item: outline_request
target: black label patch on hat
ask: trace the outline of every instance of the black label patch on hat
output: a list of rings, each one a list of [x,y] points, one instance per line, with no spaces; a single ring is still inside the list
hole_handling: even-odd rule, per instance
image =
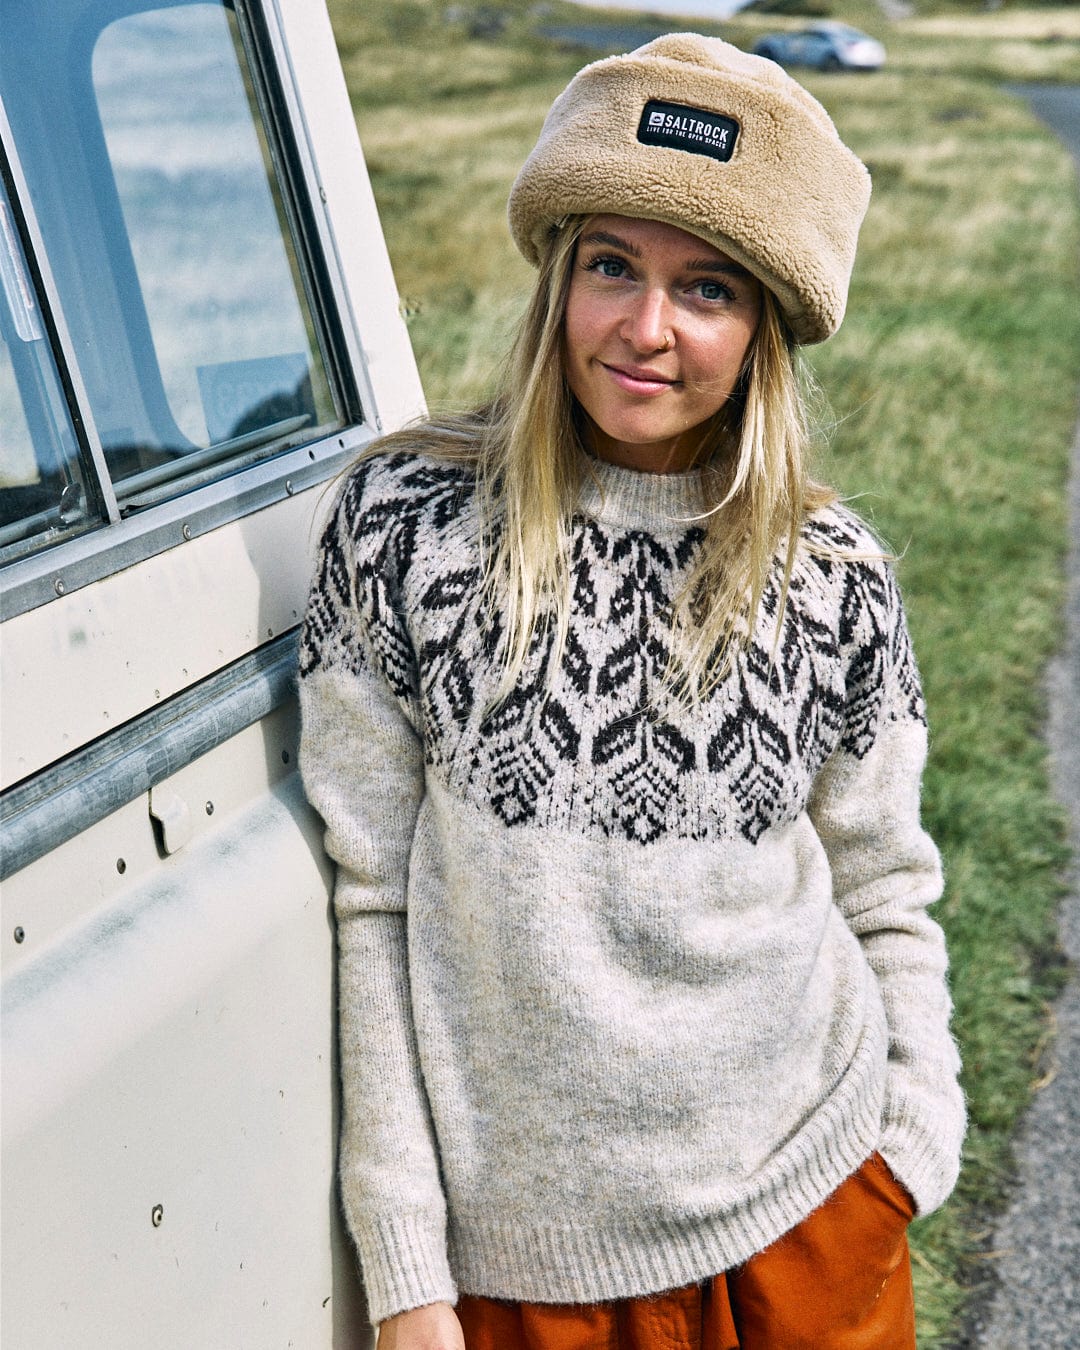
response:
[[[661,146],[704,155],[726,163],[731,158],[740,129],[739,123],[733,119],[717,113],[687,106],[654,100],[650,100],[645,106],[637,132],[637,140],[644,144]]]

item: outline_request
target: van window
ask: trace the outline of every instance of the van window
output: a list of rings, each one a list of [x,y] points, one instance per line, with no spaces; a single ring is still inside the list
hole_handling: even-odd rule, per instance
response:
[[[96,431],[122,515],[137,511],[344,425],[306,289],[277,169],[288,151],[269,142],[260,109],[265,102],[247,58],[253,39],[224,0],[146,4],[146,0],[50,0],[50,4],[18,6],[5,19],[0,89]]]

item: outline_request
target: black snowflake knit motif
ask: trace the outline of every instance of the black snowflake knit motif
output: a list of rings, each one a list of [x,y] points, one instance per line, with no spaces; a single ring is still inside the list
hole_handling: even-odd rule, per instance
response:
[[[884,562],[836,555],[867,550],[868,535],[854,518],[839,510],[823,512],[806,526],[805,536],[818,550],[800,554],[777,637],[778,590],[767,589],[755,637],[719,686],[695,709],[666,717],[655,712],[669,657],[667,617],[702,538],[698,528],[646,532],[577,517],[572,556],[573,605],[570,629],[554,681],[546,679],[552,635],[538,634],[525,670],[510,696],[492,709],[499,630],[481,602],[478,534],[471,476],[462,469],[401,455],[368,461],[352,477],[324,539],[301,646],[301,676],[331,667],[384,679],[422,736],[429,771],[447,790],[515,827],[533,826],[650,843],[665,837],[759,839],[770,827],[794,821],[805,808],[818,770],[836,749],[863,758],[887,721],[924,718],[919,682],[894,579]]]

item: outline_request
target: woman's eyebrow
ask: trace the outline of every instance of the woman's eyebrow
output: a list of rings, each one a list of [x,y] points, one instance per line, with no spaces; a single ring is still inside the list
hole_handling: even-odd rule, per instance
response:
[[[690,258],[684,264],[686,271],[703,271],[746,279],[752,275],[749,270],[734,261],[711,258]],[[643,255],[640,249],[629,241],[615,234],[605,231],[593,231],[581,237],[580,242],[586,245],[599,245],[614,248],[636,259],[641,259]]]
[[[635,258],[640,259],[642,255],[641,251],[634,245],[618,236],[604,231],[596,231],[583,236],[581,242],[588,245],[592,244],[609,246],[624,252]]]
[[[688,260],[685,266],[687,271],[703,271],[734,276],[740,278],[747,278],[752,276],[748,269],[733,261],[723,261],[716,259],[705,258]]]

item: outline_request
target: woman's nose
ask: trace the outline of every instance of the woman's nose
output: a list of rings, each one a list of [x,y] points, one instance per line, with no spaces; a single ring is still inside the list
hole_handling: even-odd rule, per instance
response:
[[[660,288],[649,288],[639,293],[634,299],[624,322],[622,337],[639,352],[646,353],[668,350],[675,345],[671,322],[673,318],[669,296]]]

